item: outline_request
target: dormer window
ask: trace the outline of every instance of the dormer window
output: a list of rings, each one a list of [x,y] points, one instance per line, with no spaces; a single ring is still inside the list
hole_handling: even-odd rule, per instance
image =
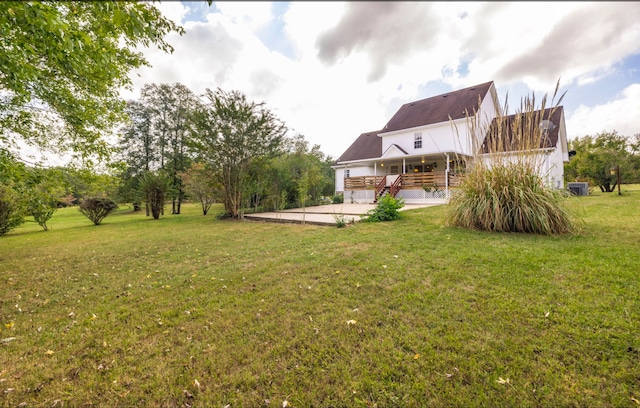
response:
[[[414,133],[414,149],[421,149],[422,147],[422,132],[418,132]]]

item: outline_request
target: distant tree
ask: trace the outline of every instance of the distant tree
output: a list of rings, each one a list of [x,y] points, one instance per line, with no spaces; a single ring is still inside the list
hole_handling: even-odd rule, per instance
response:
[[[167,195],[169,192],[171,187],[170,180],[166,175],[159,171],[160,172],[147,172],[142,175],[140,182],[141,191],[143,192],[145,201],[151,211],[153,218],[157,220],[162,215]]]
[[[271,160],[267,170],[269,195],[276,208],[281,196],[287,197],[284,205],[297,205],[316,204],[322,196],[333,195],[334,176],[330,157],[326,157],[320,150],[319,144],[309,147],[309,143],[302,134],[286,139],[285,153]]]
[[[79,207],[80,212],[92,221],[96,225],[100,225],[103,219],[113,211],[118,208],[117,204],[112,200],[108,198],[98,197],[94,197],[92,198],[87,198],[82,201]]]
[[[33,217],[35,222],[46,231],[49,229],[47,223],[56,211],[59,200],[63,195],[63,188],[61,184],[61,179],[59,169],[52,169],[30,168],[28,170],[22,190],[27,213]]]
[[[84,198],[89,197],[115,197],[119,182],[117,175],[113,174],[111,169],[105,169],[101,172],[97,172],[95,169],[86,167],[77,167],[69,165],[62,167],[57,167],[50,170],[56,171],[57,176],[60,180],[64,190],[63,195],[73,195],[78,203]]]
[[[633,139],[620,135],[615,131],[609,132],[605,131],[592,136],[589,135],[569,141],[569,150],[575,150],[576,153],[565,166],[565,173],[568,181],[579,179],[587,180],[600,188],[602,192],[611,192],[615,190],[617,182],[617,175],[612,173],[611,169],[619,166],[622,182],[634,182],[640,179],[638,164],[638,155],[633,153],[635,148]]]
[[[250,102],[245,95],[238,91],[226,92],[218,88],[215,92],[207,89],[205,96],[208,101],[198,112],[196,116],[194,140],[191,144],[200,160],[205,162],[214,170],[222,185],[225,209],[230,217],[239,219],[247,185],[250,163],[258,158],[271,156],[281,150],[283,139],[287,129],[279,119],[261,103]]]
[[[21,203],[20,199],[16,193],[15,190],[0,182],[0,236],[5,235],[6,234],[20,225],[24,222],[24,211],[21,207]]]
[[[203,215],[207,215],[209,210],[212,205],[221,194],[221,185],[213,175],[211,171],[207,169],[205,165],[201,163],[194,163],[187,171],[180,174],[188,193],[192,197],[200,202],[201,204]]]
[[[104,132],[108,132],[120,117],[123,105],[120,95],[120,88],[131,86],[130,71],[148,64],[139,48],[154,45],[166,52],[172,52],[172,48],[163,38],[171,32],[185,33],[183,29],[168,19],[150,2],[113,1],[93,2],[49,1],[26,2],[16,1],[0,2],[0,117],[0,142],[15,145],[20,139],[32,145],[76,152],[84,156],[92,155],[107,156],[109,152],[108,144],[100,137]]]

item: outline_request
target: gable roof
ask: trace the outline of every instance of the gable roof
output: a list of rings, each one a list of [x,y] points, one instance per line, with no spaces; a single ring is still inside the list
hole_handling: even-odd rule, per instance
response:
[[[377,131],[367,132],[360,135],[351,145],[336,161],[336,163],[348,161],[354,161],[380,157],[382,150],[382,139],[378,135],[381,131]]]
[[[403,148],[396,144],[391,144],[380,157],[382,158],[395,157],[407,156],[409,153],[403,149]],[[394,156],[393,154],[394,151],[398,154]]]
[[[560,136],[560,130],[562,125],[563,109],[563,105],[556,108],[548,108],[543,111],[539,110],[534,112],[534,116],[530,122],[533,126],[541,123],[542,120],[550,120],[554,126],[540,138],[539,148],[552,148],[557,147]],[[506,131],[503,135],[503,140],[500,145],[504,146],[504,151],[511,151],[522,150],[517,146],[521,145],[520,141],[514,139],[513,130],[513,123],[517,114],[504,117],[505,123],[504,127]],[[481,149],[483,153],[489,153],[489,146],[492,140],[492,136],[496,135],[496,130],[497,122],[501,118],[494,118],[484,139]],[[524,130],[525,123],[521,121],[521,127],[523,135],[537,135],[536,129],[528,129],[528,132]],[[539,116],[542,112],[542,117]]]
[[[454,120],[464,118],[467,111],[471,116],[474,111],[478,109],[479,99],[482,101],[493,84],[493,80],[482,84],[447,93],[421,100],[404,104],[389,121],[381,132],[389,132],[443,122],[448,122],[450,118]]]

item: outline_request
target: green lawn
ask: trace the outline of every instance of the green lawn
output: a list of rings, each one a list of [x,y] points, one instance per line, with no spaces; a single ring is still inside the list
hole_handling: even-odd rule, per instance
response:
[[[223,221],[199,213],[199,205],[184,205],[184,214],[153,220],[124,208],[106,218],[103,225],[95,227],[74,208],[57,211],[47,232],[30,223],[0,239],[0,400],[4,406],[96,406],[307,407],[489,406],[494,407],[638,407],[640,396],[640,186],[624,186],[622,196],[601,193],[570,199],[584,221],[580,235],[556,237],[472,232],[443,226],[444,206],[405,211],[401,220],[389,223],[360,223],[348,228]]]

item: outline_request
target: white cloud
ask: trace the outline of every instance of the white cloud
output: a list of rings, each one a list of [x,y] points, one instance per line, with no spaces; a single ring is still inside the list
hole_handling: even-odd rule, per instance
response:
[[[389,119],[389,105],[415,100],[421,87],[431,81],[442,81],[455,89],[492,80],[499,86],[527,85],[533,91],[550,92],[560,76],[565,84],[575,82],[577,86],[605,80],[622,58],[640,51],[639,5],[635,3],[620,4],[555,2],[495,3],[405,3],[381,5],[370,3],[292,2],[282,18],[282,34],[294,48],[292,59],[270,49],[257,35],[261,28],[270,26],[274,18],[270,3],[220,2],[215,5],[221,12],[207,14],[207,22],[184,21],[185,36],[172,35],[167,39],[175,48],[174,54],[168,55],[156,50],[144,50],[153,68],[141,69],[133,84],[139,89],[144,83],[181,82],[199,94],[206,88],[238,89],[252,99],[265,102],[288,126],[305,135],[312,144],[320,144],[325,153],[338,157],[362,132],[380,129]],[[177,4],[161,8],[166,15],[184,18],[187,9]],[[596,107],[580,107],[571,118],[586,110],[601,111],[607,104]],[[468,72],[459,72],[458,67],[464,62],[468,63]],[[568,129],[577,131],[582,124],[572,122]]]
[[[177,24],[182,24],[184,18],[188,12],[188,7],[184,4],[180,2],[158,2],[155,6],[160,10],[165,17],[173,21]]]
[[[267,24],[272,17],[272,2],[238,2],[224,1],[215,3],[216,8],[224,15],[230,18],[233,23],[250,27],[252,31],[255,31]]]
[[[566,118],[568,133],[570,139],[587,135],[594,135],[599,132],[616,130],[620,135],[631,136],[640,132],[640,124],[637,119],[640,118],[640,84],[636,83],[629,86],[623,90],[617,98],[604,104],[589,107],[581,104],[570,116]]]

